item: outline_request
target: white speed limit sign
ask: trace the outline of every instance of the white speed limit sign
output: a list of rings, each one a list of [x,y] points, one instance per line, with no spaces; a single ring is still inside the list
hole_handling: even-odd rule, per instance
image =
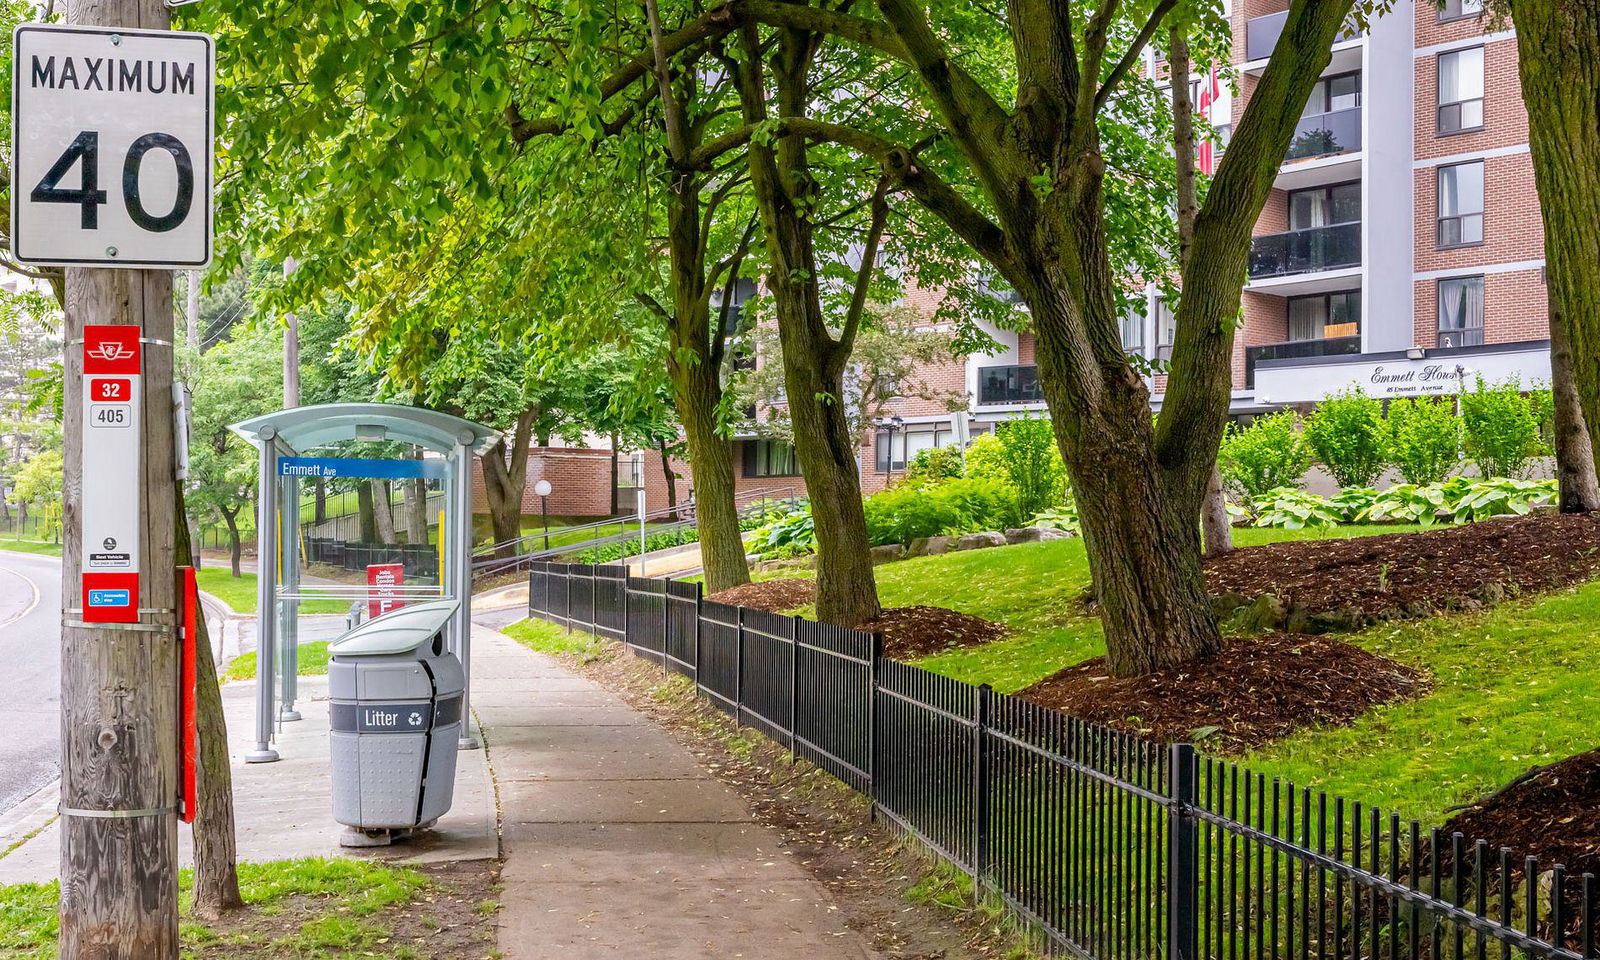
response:
[[[211,259],[214,45],[205,34],[64,25],[22,24],[14,32],[12,107],[12,239],[14,257],[23,264],[175,269],[204,267]]]

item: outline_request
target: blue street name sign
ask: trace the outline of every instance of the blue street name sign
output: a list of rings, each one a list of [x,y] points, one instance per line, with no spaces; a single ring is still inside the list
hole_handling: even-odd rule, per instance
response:
[[[304,457],[278,457],[278,476],[315,479],[346,478],[399,479],[419,478],[443,479],[448,469],[443,461],[435,460]]]

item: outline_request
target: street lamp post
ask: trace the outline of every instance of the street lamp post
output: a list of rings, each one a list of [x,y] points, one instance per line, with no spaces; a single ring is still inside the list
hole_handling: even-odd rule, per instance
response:
[[[544,535],[543,547],[545,551],[549,551],[548,516],[548,496],[552,490],[550,482],[545,479],[540,479],[535,483],[534,490],[541,500],[541,511],[542,527]]]
[[[878,419],[877,424],[880,428],[886,429],[888,434],[888,452],[885,460],[887,477],[885,482],[892,481],[894,454],[894,440],[896,432],[901,429],[904,423],[903,417],[897,413],[891,416]]]

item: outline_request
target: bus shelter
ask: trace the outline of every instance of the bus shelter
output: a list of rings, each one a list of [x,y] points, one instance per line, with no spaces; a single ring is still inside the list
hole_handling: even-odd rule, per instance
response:
[[[273,745],[277,723],[296,719],[300,603],[310,599],[333,598],[348,602],[354,618],[359,619],[374,591],[367,583],[303,583],[300,568],[309,546],[302,534],[301,493],[304,482],[339,478],[435,480],[443,493],[443,509],[439,511],[437,544],[425,549],[438,559],[431,575],[381,587],[386,603],[454,598],[460,603],[448,631],[449,648],[460,660],[468,681],[461,709],[469,719],[472,516],[472,469],[476,456],[497,440],[497,432],[478,423],[427,409],[384,403],[354,403],[294,407],[240,422],[231,428],[259,449],[258,526],[257,691],[254,749],[245,755],[247,762],[270,762],[279,759]],[[363,458],[333,447],[353,442],[408,444],[439,455],[417,459]],[[479,745],[465,723],[460,746],[466,750]]]

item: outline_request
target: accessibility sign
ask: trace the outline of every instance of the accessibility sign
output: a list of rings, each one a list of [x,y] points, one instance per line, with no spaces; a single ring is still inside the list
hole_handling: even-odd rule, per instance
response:
[[[11,224],[13,256],[23,264],[193,270],[209,263],[212,253],[214,43],[207,34],[31,23],[18,25],[13,36]]]

